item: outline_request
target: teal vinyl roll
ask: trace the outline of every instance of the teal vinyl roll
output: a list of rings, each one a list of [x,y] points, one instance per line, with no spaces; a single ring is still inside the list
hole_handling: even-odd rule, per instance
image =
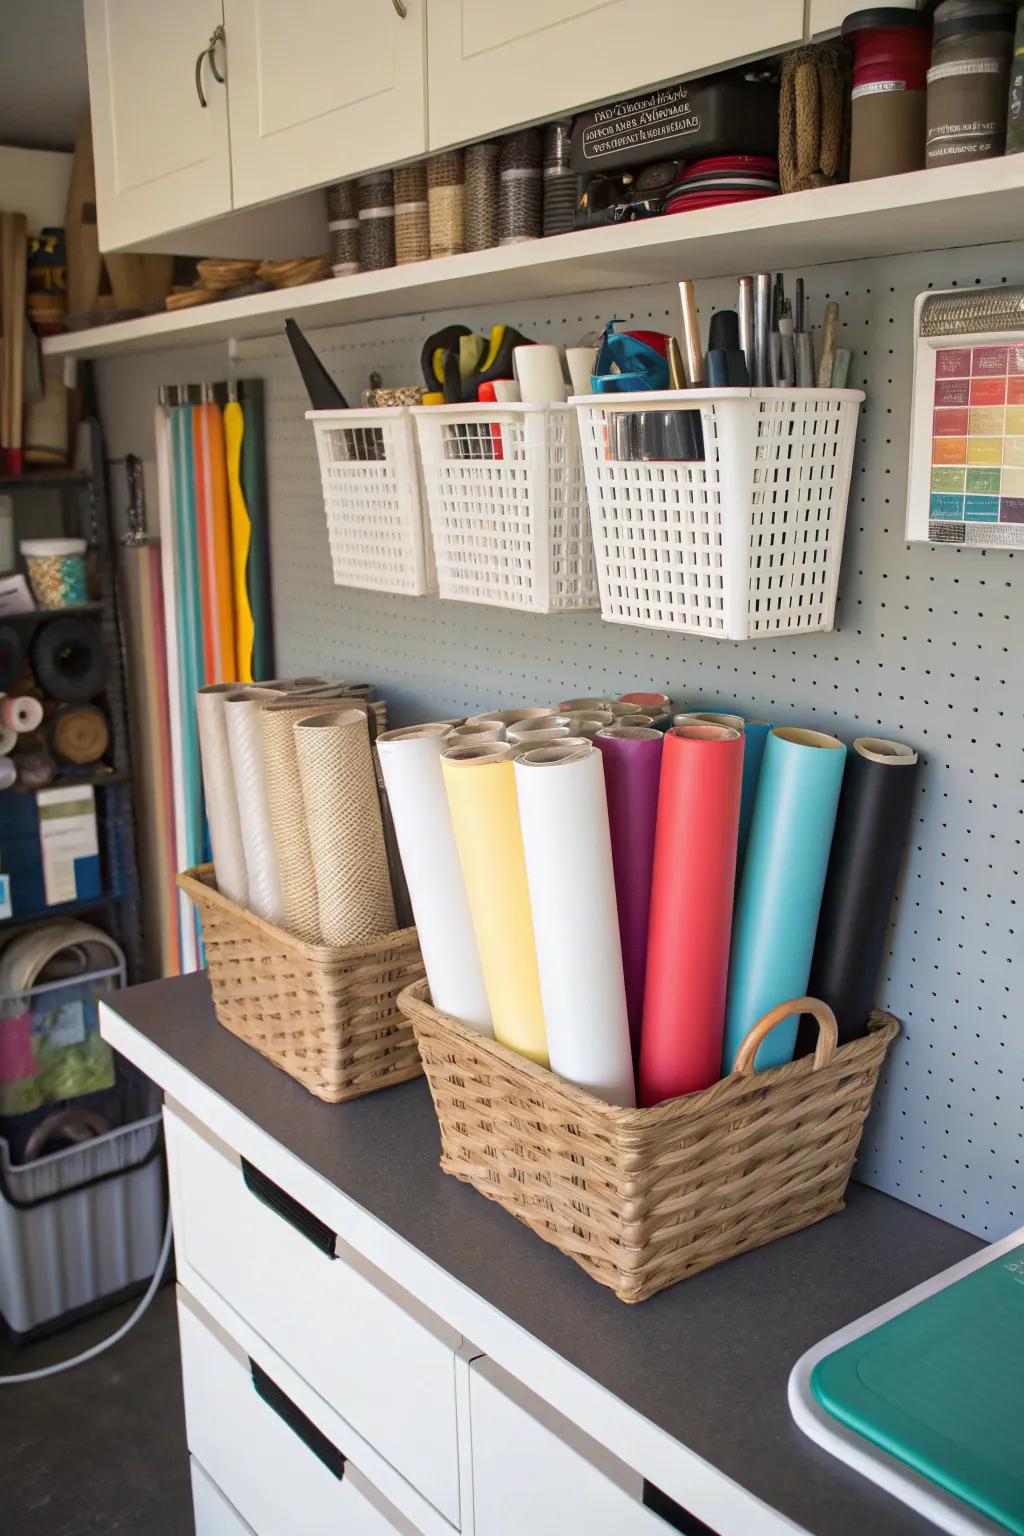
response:
[[[771,723],[758,721],[747,721],[744,730],[744,754],[737,856],[737,879],[741,872],[750,829],[757,788],[760,776],[767,739],[773,727]]]
[[[847,750],[836,738],[813,731],[786,727],[771,730],[765,748],[734,919],[722,1071],[728,1075],[741,1042],[755,1021],[780,1002],[803,995],[806,991]],[[776,1027],[759,1048],[756,1070],[779,1066],[792,1059],[798,1022],[796,1014]]]

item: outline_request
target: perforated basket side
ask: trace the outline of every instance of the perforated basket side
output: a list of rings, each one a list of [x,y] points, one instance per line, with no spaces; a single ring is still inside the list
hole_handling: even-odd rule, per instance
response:
[[[335,584],[416,596],[436,590],[436,575],[429,531],[426,522],[414,427],[407,408],[398,407],[366,411],[308,412],[315,431]]]

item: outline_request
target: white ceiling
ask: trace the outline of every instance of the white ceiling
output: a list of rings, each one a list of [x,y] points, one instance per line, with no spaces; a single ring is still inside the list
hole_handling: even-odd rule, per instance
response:
[[[67,150],[73,149],[77,131],[88,105],[88,85],[81,0],[0,0],[0,144]]]

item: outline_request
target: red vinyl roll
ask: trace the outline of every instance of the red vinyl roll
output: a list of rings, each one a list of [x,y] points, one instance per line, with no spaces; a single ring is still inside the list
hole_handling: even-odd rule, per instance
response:
[[[639,1074],[640,1105],[647,1106],[706,1087],[720,1078],[744,744],[742,734],[731,728],[707,724],[690,724],[670,729],[664,742],[656,829]]]

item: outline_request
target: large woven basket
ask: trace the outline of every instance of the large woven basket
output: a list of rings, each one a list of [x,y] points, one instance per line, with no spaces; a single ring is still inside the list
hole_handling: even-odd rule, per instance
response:
[[[399,992],[424,974],[416,928],[407,928],[368,943],[340,948],[307,944],[244,909],[217,890],[212,866],[205,865],[177,875],[178,884],[194,901],[201,915],[208,971],[218,1022],[323,1100],[336,1104],[421,1075],[422,1069],[412,1028],[396,1008]]]
[[[405,989],[398,1004],[413,1023],[442,1133],[442,1168],[497,1202],[627,1302],[637,1302],[718,1262],[797,1230],[840,1209],[884,1056],[900,1025],[888,1014],[872,1013],[867,1036],[837,1048],[835,1018],[823,1004],[809,998],[784,1002],[755,1025],[737,1055],[735,1073],[707,1089],[645,1110],[613,1107],[431,1006],[425,979]],[[815,1014],[820,1030],[817,1053],[754,1075],[756,1049],[771,1028],[796,1011]]]

